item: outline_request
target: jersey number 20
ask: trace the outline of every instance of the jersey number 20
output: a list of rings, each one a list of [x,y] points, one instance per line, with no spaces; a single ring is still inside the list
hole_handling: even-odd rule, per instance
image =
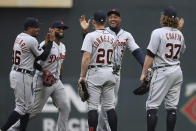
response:
[[[20,60],[21,52],[17,50],[15,52],[13,49],[12,58],[12,63],[16,65],[20,65],[21,59]]]
[[[108,49],[106,52],[105,49],[101,48],[99,49],[98,50],[98,54],[99,52],[98,56],[97,54],[96,63],[103,64],[105,63],[105,54],[107,58],[107,64],[111,64],[111,59],[113,51],[112,49]]]

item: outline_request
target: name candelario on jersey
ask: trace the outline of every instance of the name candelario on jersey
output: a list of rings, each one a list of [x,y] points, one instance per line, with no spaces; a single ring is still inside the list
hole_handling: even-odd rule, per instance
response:
[[[96,39],[93,43],[93,45],[96,49],[101,43],[107,42],[113,45],[114,43],[115,38],[114,40],[114,38],[107,35],[102,35],[97,38]]]
[[[176,40],[181,41],[182,40],[182,36],[180,34],[174,33],[166,33],[166,36],[167,40]]]
[[[22,53],[26,53],[27,52],[27,48],[24,42],[22,42],[24,41],[18,38],[17,37],[14,43],[14,44],[18,44],[20,46]]]
[[[54,54],[52,54],[48,57],[51,59],[47,62],[50,63],[55,63],[53,62],[58,61],[65,58],[65,54],[64,56],[61,52],[59,57]]]

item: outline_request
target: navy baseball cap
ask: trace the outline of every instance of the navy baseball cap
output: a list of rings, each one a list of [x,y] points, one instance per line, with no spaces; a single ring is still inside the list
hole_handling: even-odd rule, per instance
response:
[[[29,27],[39,28],[39,20],[37,18],[31,17],[27,17],[24,22],[24,28],[27,29]]]
[[[177,13],[176,9],[172,6],[168,6],[170,7],[165,8],[162,13],[163,15],[173,18],[177,17]]]
[[[101,22],[105,22],[106,20],[106,14],[101,10],[99,10],[95,12],[93,18],[95,21]]]
[[[120,11],[117,9],[114,9],[110,10],[107,14],[107,16],[110,16],[111,14],[115,14],[119,16],[120,18]]]
[[[50,28],[59,28],[68,29],[68,25],[67,27],[62,20],[56,20],[55,22],[54,20],[50,26]]]

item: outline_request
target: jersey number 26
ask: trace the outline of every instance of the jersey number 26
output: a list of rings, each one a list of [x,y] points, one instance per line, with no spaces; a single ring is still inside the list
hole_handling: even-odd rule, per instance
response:
[[[15,50],[17,51],[13,50],[12,57],[12,63],[16,65],[20,65],[21,59],[20,60],[21,52],[17,50]]]

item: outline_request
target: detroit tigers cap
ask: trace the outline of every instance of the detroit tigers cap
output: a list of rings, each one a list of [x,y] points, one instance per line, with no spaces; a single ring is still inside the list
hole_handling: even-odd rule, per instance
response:
[[[115,14],[119,16],[120,18],[120,11],[117,9],[113,9],[109,11],[108,10],[107,16],[110,16],[111,14]]]
[[[62,20],[55,20],[55,22],[54,20],[50,26],[50,28],[58,28],[62,27],[64,29],[68,29],[68,25],[67,27]]]
[[[24,22],[24,28],[27,29],[29,27],[39,28],[39,20],[37,18],[31,17],[27,17]]]
[[[177,13],[176,9],[172,6],[168,6],[170,7],[165,8],[162,13],[163,15],[173,18],[177,17]]]
[[[99,10],[95,12],[93,17],[92,18],[96,21],[101,22],[105,22],[106,20],[106,13],[101,10]]]

